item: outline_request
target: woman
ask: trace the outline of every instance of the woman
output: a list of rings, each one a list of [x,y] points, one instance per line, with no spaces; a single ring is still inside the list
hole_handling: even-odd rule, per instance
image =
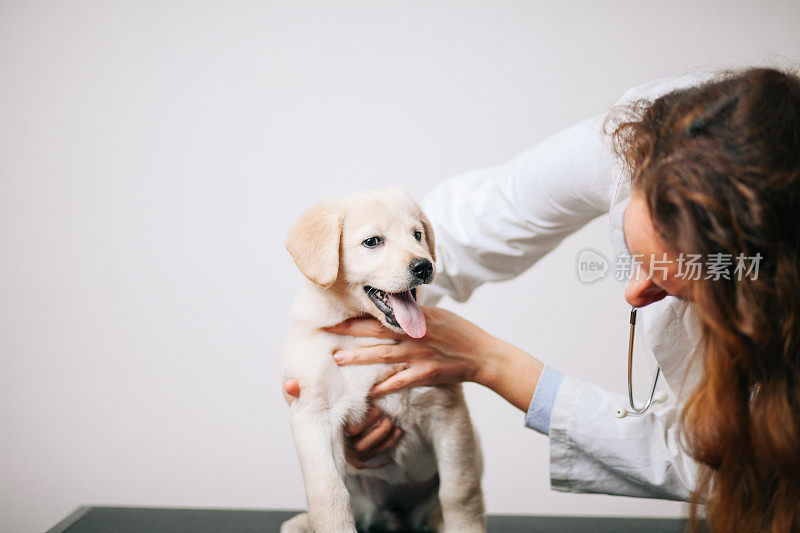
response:
[[[550,436],[551,484],[555,489],[691,500],[693,518],[702,503],[714,531],[800,531],[800,78],[771,69],[753,69],[717,77],[693,75],[629,90],[609,116],[587,120],[547,140],[503,166],[450,179],[429,194],[424,207],[437,232],[438,278],[431,292],[464,301],[481,282],[512,278],[555,247],[562,239],[602,213],[611,213],[613,246],[640,260],[624,294],[634,308],[657,303],[647,321],[650,344],[678,405],[661,406],[640,417],[615,417],[620,397],[562,374],[448,311],[427,306],[428,335],[418,341],[382,331],[374,320],[353,320],[331,328],[336,333],[396,338],[387,360],[407,367],[373,388],[375,396],[404,387],[470,381],[487,386],[527,413],[526,425]],[[391,447],[401,432],[374,411],[352,432],[351,460],[356,463]],[[367,348],[334,354],[339,365],[387,362],[385,348]],[[686,276],[685,257],[700,256],[706,260],[700,276]],[[712,268],[709,258],[727,259],[729,269]],[[297,394],[296,383],[286,382],[287,392]]]

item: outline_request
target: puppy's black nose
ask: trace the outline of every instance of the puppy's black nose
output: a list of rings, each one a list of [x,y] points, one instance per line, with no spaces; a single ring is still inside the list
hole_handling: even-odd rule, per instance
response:
[[[420,280],[424,283],[430,282],[433,274],[433,264],[427,259],[414,258],[411,262],[409,267],[411,272],[414,277]]]

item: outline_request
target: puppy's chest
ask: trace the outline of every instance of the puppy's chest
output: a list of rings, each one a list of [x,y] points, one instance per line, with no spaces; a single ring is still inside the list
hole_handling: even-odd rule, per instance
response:
[[[348,350],[388,343],[385,339],[362,338],[328,334],[315,337],[315,342],[307,344],[301,340],[300,344],[305,346],[304,350],[290,349],[289,363],[286,368],[287,377],[301,377],[301,385],[304,381],[318,394],[322,394],[330,405],[345,405],[363,403],[373,385],[396,371],[392,365],[378,364],[338,366],[335,362],[332,354],[339,350]],[[298,353],[306,355],[298,357]]]
[[[376,383],[381,381],[398,370],[401,365],[377,364],[369,364],[365,365],[355,365],[339,366],[338,370],[342,379],[347,383],[348,388],[355,390],[368,390]],[[370,347],[380,345],[391,344],[391,342],[384,339],[377,339],[362,338],[347,336],[339,339],[336,343],[334,350],[352,350],[365,347]]]

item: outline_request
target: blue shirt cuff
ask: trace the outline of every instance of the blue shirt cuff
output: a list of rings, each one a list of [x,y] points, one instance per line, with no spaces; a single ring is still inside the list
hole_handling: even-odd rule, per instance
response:
[[[563,374],[548,366],[545,366],[540,377],[525,418],[525,426],[535,430],[545,435],[549,435],[550,420],[555,400],[563,379]]]

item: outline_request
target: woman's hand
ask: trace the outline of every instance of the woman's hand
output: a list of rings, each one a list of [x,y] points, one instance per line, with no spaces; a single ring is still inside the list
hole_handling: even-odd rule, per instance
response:
[[[412,386],[449,384],[467,381],[481,381],[489,363],[484,356],[492,340],[491,336],[470,322],[449,311],[434,307],[422,307],[427,326],[427,333],[422,339],[415,339],[386,329],[375,319],[351,319],[325,330],[333,333],[358,336],[385,338],[396,340],[394,344],[373,346],[336,351],[333,355],[338,365],[381,363],[401,363],[406,367],[373,387],[370,394],[372,398]]]
[[[393,339],[395,344],[364,347],[337,351],[333,355],[338,365],[385,363],[392,364],[402,363],[404,368],[373,387],[369,396],[373,398],[411,386],[449,384],[467,381],[473,381],[490,388],[523,411],[527,410],[543,368],[540,361],[519,349],[490,335],[477,326],[449,311],[434,307],[422,307],[428,329],[424,337],[416,339],[388,330],[377,319],[353,318],[325,330],[338,334]]]
[[[348,425],[345,429],[345,456],[347,461],[357,469],[380,468],[392,463],[392,459],[387,459],[376,464],[365,464],[371,459],[391,449],[398,441],[403,434],[402,428],[394,426],[393,421],[376,406],[372,406],[360,422]],[[284,397],[289,404],[300,396],[300,389],[297,379],[289,379],[284,384]]]
[[[411,386],[448,384],[471,381],[487,386],[523,411],[527,410],[543,367],[540,361],[517,348],[490,335],[472,323],[447,310],[433,307],[422,307],[427,323],[427,333],[422,339],[415,339],[387,330],[377,319],[352,319],[325,329],[332,333],[394,340],[394,344],[365,347],[338,351],[333,355],[339,365],[380,363],[403,364],[404,368],[373,387],[369,396],[373,398]],[[390,463],[391,459],[376,465],[366,465],[367,461],[393,447],[404,432],[376,407],[372,406],[362,421],[346,428],[346,460],[356,468],[379,468]],[[284,385],[284,393],[288,404],[300,396],[298,381],[290,378]]]

